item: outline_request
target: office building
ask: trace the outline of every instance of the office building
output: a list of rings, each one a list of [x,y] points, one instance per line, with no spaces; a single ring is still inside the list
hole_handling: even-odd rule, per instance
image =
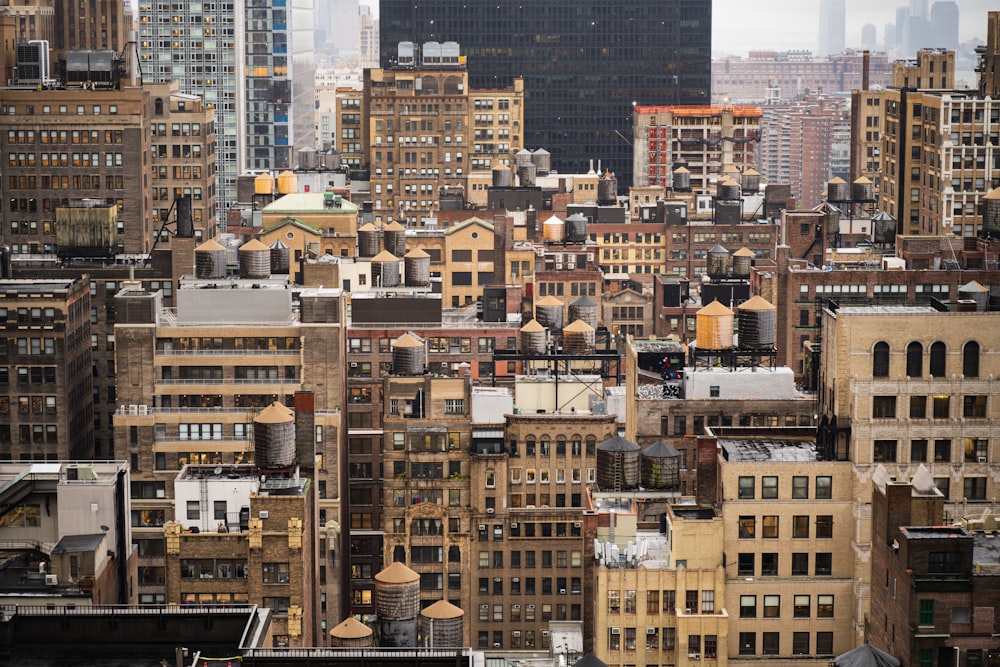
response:
[[[524,146],[545,149],[552,154],[553,165],[559,172],[584,173],[589,159],[601,159],[624,188],[632,183],[630,123],[632,105],[707,104],[710,99],[711,3],[706,0],[644,0],[613,8],[596,0],[531,3],[530,12],[515,4],[487,4],[450,0],[415,3],[404,0],[387,0],[380,5],[381,64],[385,69],[396,63],[398,42],[460,42],[469,63],[469,85],[474,89],[496,89],[512,85],[515,77],[523,77],[525,90]]]
[[[466,177],[473,173],[489,173],[497,166],[513,167],[515,154],[523,148],[525,103],[523,81],[517,77],[507,87],[487,89],[470,88],[469,73],[461,62],[458,44],[426,45],[417,53],[413,53],[413,45],[399,45],[400,59],[411,59],[394,68],[366,70],[361,114],[341,114],[340,138],[348,154],[357,152],[357,141],[368,156],[375,224],[401,221],[412,227],[424,226],[440,207],[439,194],[442,187],[466,189]]]
[[[935,39],[935,43],[923,46],[934,46],[953,51],[959,47],[959,5],[953,0],[938,0],[931,5],[929,17]]]
[[[83,51],[110,50],[120,54],[129,40],[132,28],[131,19],[131,8],[120,0],[99,0],[81,5],[71,0],[54,0],[54,39],[51,45],[53,52],[53,62],[64,57],[71,51]]]
[[[0,396],[0,461],[53,461],[92,458],[94,451],[92,412],[90,334],[90,295],[88,283],[80,278],[59,280],[0,280],[0,290],[4,295],[0,312],[6,326],[2,340],[4,394]]]
[[[295,166],[297,149],[315,146],[313,86],[314,82],[313,2],[306,0],[289,5],[239,0],[234,3],[169,4],[144,0],[138,4],[139,52],[145,76],[154,81],[178,81],[180,92],[200,96],[207,107],[215,109],[217,142],[217,218],[222,221],[228,208],[236,201],[236,177],[246,169],[283,169]]]
[[[844,49],[846,32],[846,0],[820,0],[819,7],[819,41],[818,56],[823,57],[841,53]]]
[[[346,600],[339,595],[347,577],[345,551],[339,541],[348,537],[337,529],[341,508],[341,444],[341,407],[344,383],[342,328],[345,322],[343,297],[339,290],[313,289],[301,291],[295,312],[286,279],[261,277],[259,261],[255,278],[187,280],[175,294],[177,310],[162,309],[162,294],[127,285],[116,298],[115,356],[120,373],[118,385],[119,408],[114,417],[115,439],[134,461],[133,480],[143,483],[141,497],[133,497],[133,524],[139,551],[139,601],[144,604],[162,604],[166,601],[163,579],[163,528],[167,521],[186,521],[174,513],[174,479],[186,464],[230,467],[254,461],[254,419],[275,402],[296,407],[296,463],[316,485],[319,567],[315,585],[326,598],[326,619],[337,624],[346,614]],[[255,258],[269,257],[269,251],[262,245]]]
[[[695,192],[701,194],[714,194],[714,185],[722,174],[724,167],[734,167],[742,171],[756,164],[756,151],[761,138],[761,126],[762,108],[753,106],[658,106],[635,106],[633,113],[634,164],[633,181],[637,187],[656,186]],[[681,166],[688,171],[685,184],[675,183],[674,173]]]

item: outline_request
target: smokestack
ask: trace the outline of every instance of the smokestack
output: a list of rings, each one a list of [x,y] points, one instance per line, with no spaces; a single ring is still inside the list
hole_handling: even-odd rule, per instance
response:
[[[313,470],[315,465],[315,394],[311,391],[301,390],[294,393],[296,454],[296,463],[301,469]]]
[[[864,50],[862,57],[862,91],[869,91],[870,78],[869,76],[870,60],[870,50]]]
[[[194,234],[193,225],[191,195],[184,195],[175,199],[176,209],[177,236],[183,238],[193,238]]]

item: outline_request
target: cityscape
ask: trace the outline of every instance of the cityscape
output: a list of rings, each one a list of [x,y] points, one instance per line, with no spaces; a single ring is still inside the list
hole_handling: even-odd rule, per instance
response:
[[[982,1],[912,0],[861,7],[852,0],[820,0],[743,28],[732,0],[525,1],[191,0],[6,0],[0,4],[0,293],[0,665],[203,667],[377,664],[422,667],[753,667],[777,661],[789,667],[1000,667],[1000,12]]]

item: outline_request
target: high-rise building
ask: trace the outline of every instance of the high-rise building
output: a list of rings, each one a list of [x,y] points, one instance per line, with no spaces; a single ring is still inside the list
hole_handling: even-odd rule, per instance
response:
[[[95,0],[85,3],[74,2],[70,0],[54,0],[54,20],[55,42],[52,46],[57,57],[73,50],[101,50],[108,49],[120,53],[127,42],[132,25],[126,25],[125,16],[126,3],[121,0]]]
[[[524,77],[525,92],[524,145],[532,149],[543,148],[551,153],[554,167],[561,172],[586,173],[589,159],[600,160],[618,175],[619,186],[626,187],[632,183],[632,143],[629,138],[632,104],[707,104],[711,95],[711,2],[707,0],[638,0],[620,6],[594,0],[562,0],[522,3],[484,3],[461,0],[437,0],[415,3],[410,0],[385,0],[380,4],[381,60],[383,68],[395,64],[398,42],[460,42],[468,60],[470,86],[475,89],[495,89],[512,85],[514,77]]]
[[[362,5],[359,9],[359,68],[371,68],[378,67],[379,61],[379,20],[372,16],[369,5]]]
[[[935,44],[924,46],[934,46],[956,51],[959,43],[959,8],[957,3],[951,0],[933,2],[930,13],[930,23],[934,26],[933,33],[936,40]]]
[[[145,0],[139,3],[140,51],[144,75],[155,81],[177,80],[182,92],[201,96],[207,105],[216,109],[217,153],[217,217],[224,221],[226,209],[236,201],[236,175],[247,169],[284,169],[295,165],[295,150],[315,145],[314,104],[314,75],[313,0],[304,0],[288,5],[267,0],[237,0],[233,3],[175,3],[169,6]]]
[[[845,46],[846,24],[846,0],[821,0],[820,5],[819,44],[818,53],[821,57],[837,54],[843,51]]]
[[[987,36],[987,44],[977,49],[979,56],[979,86],[980,96],[984,97],[988,95],[996,99],[1000,94],[1000,11],[988,13]]]

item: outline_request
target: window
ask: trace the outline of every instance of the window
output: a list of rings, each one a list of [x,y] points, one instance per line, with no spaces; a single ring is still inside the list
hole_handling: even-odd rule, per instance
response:
[[[828,631],[816,632],[816,655],[833,655],[833,633]]]
[[[270,563],[263,563],[262,570],[262,583],[289,583],[289,564],[282,562],[274,562]]]
[[[896,450],[897,440],[874,440],[874,456],[873,460],[876,462],[896,462]]]
[[[933,626],[935,621],[934,616],[934,605],[935,601],[932,599],[921,599],[919,602],[919,615],[918,622],[920,626]]]
[[[792,555],[792,576],[808,576],[808,553],[804,552],[794,552]],[[806,517],[807,523],[808,521],[808,517]]]
[[[968,395],[963,397],[963,417],[968,418],[985,418],[987,415],[987,395]]]
[[[832,476],[817,476],[815,480],[815,495],[816,499],[832,499]]]
[[[762,539],[778,539],[779,535],[779,517],[775,515],[762,516]]]
[[[923,350],[923,346],[918,342],[911,342],[906,349],[906,375],[914,378],[922,376]]]
[[[739,647],[738,651],[740,655],[756,655],[756,633],[750,632],[739,632]]]
[[[780,633],[776,632],[764,632],[762,635],[762,653],[765,655],[779,655],[780,637]]]
[[[757,614],[756,595],[740,595],[740,618],[756,618]]]
[[[755,478],[751,476],[740,476],[738,482],[738,499],[755,499]]]
[[[753,576],[755,567],[755,553],[738,553],[738,576]]]
[[[761,553],[761,576],[778,576],[778,553]]]
[[[834,595],[817,595],[817,617],[822,618],[832,618],[834,615]]]
[[[805,515],[793,515],[792,534],[792,538],[804,539],[809,537],[809,516]]]
[[[776,595],[763,595],[763,618],[776,618],[780,617],[780,596]]]
[[[793,655],[805,655],[809,653],[810,639],[810,634],[807,632],[793,632],[792,651]]]
[[[946,345],[939,341],[932,344],[930,348],[930,373],[931,377],[945,377],[946,367]]]
[[[986,477],[964,477],[964,497],[968,500],[986,500]]]
[[[776,499],[778,496],[778,478],[775,476],[763,476],[761,479],[761,497],[764,499]]]
[[[186,508],[186,516],[188,520],[194,520],[196,521],[200,519],[200,501],[187,501]]]
[[[816,538],[832,538],[832,525],[833,519],[832,515],[818,515],[816,518]]]
[[[755,537],[755,530],[756,518],[753,516],[740,516],[739,519],[738,537],[744,539],[751,539]]]
[[[976,341],[971,341],[966,343],[963,349],[963,361],[962,372],[965,377],[979,377],[980,353],[980,346]]]
[[[706,614],[713,614],[715,610],[714,607],[714,600],[715,590],[702,590],[701,595],[701,613]]]
[[[932,414],[934,419],[946,419],[950,417],[950,396],[944,395],[935,395],[932,399],[933,412]]]
[[[896,414],[896,396],[873,396],[872,417],[878,419],[895,418]]]
[[[809,478],[805,476],[794,476],[792,479],[792,499],[808,499]]]
[[[934,444],[934,462],[950,462],[951,458],[951,440],[945,439],[937,439]]]
[[[717,635],[704,635],[704,657],[706,658],[713,659],[717,657]]]
[[[914,395],[909,397],[909,419],[925,419],[927,415],[926,407],[927,405],[927,397],[920,395]]]
[[[815,554],[815,565],[814,574],[817,576],[831,576],[832,572],[832,553],[826,552],[819,552]]]
[[[888,377],[889,373],[889,362],[890,348],[887,342],[878,342],[874,347],[873,353],[872,370],[873,377]]]

